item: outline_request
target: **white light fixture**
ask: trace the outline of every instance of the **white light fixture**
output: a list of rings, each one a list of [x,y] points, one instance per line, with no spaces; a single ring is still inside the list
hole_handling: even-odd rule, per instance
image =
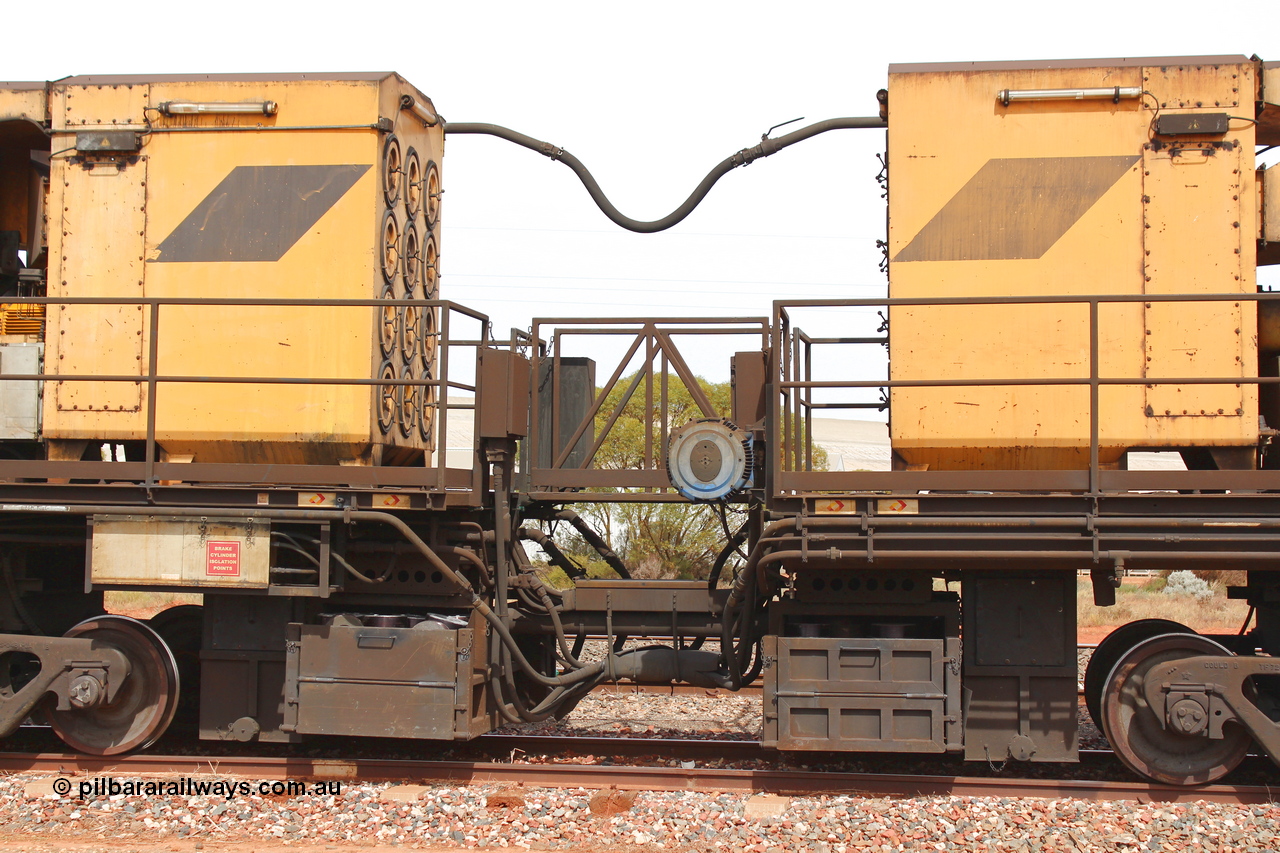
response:
[[[265,101],[229,102],[166,101],[158,105],[157,109],[165,116],[211,114],[240,114],[275,115],[279,106],[275,101],[266,100]]]
[[[1141,97],[1142,91],[1141,87],[1115,87],[1060,89],[1000,90],[995,96],[1005,107],[1015,101],[1085,100],[1109,99],[1118,104],[1121,99]]]

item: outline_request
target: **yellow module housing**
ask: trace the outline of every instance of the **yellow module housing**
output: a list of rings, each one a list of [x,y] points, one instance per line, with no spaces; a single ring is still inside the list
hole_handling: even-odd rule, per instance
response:
[[[1260,189],[1255,177],[1255,110],[1264,66],[1242,57],[904,65],[889,67],[890,296],[931,298],[1254,293]],[[1258,376],[1255,303],[1251,302],[1137,302],[1100,304],[1098,320],[1098,375],[1139,380],[1134,384],[1101,386],[1099,405],[1100,461],[1115,464],[1132,448],[1207,449],[1222,466],[1251,467],[1260,430],[1257,385],[1141,383],[1141,379]],[[897,465],[941,469],[1081,468],[1089,465],[1090,391],[1087,385],[1031,385],[1016,387],[898,387],[891,392],[891,438]],[[995,380],[1090,379],[1090,306],[1077,303],[899,306],[891,310],[890,373],[893,380]]]
[[[73,77],[46,84],[0,84],[0,162],[26,159],[33,124],[48,133],[47,256],[48,297],[294,300],[436,298],[443,127],[429,99],[394,73],[261,76]],[[148,406],[146,377],[153,341],[157,376],[301,379],[296,384],[160,382],[156,394],[156,439],[172,461],[337,464],[420,464],[430,451],[434,396],[423,386],[325,385],[334,379],[430,379],[435,355],[435,315],[417,307],[270,306],[162,304],[154,328],[148,306],[136,304],[50,304],[46,329],[46,373],[140,376],[140,382],[56,380],[44,393],[43,430],[52,458],[78,458],[88,444],[145,439]],[[23,243],[35,263],[40,235],[23,233]],[[17,209],[18,193],[5,193],[2,206]]]

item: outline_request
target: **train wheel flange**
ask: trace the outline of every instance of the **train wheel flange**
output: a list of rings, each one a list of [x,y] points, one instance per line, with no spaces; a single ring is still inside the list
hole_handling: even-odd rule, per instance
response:
[[[187,604],[169,608],[154,615],[147,623],[161,638],[172,652],[178,671],[181,688],[174,725],[182,725],[194,728],[198,717],[200,669],[200,653],[203,629],[203,606]]]
[[[49,722],[60,739],[75,751],[93,755],[115,755],[150,746],[164,733],[175,714],[179,692],[179,677],[176,662],[169,648],[156,632],[143,623],[123,616],[104,615],[81,622],[66,633],[66,637],[88,638],[114,648],[126,656],[131,669],[110,701],[92,703],[91,707],[60,711],[52,707],[48,709]]]
[[[1214,641],[1200,635],[1177,633],[1156,636],[1137,644],[1116,663],[1105,682],[1102,700],[1103,731],[1118,757],[1132,771],[1148,779],[1172,785],[1199,785],[1212,783],[1224,777],[1242,761],[1253,740],[1242,728],[1226,725],[1221,739],[1212,739],[1202,734],[1187,734],[1163,725],[1160,717],[1146,702],[1145,677],[1153,668],[1168,662],[1200,655],[1230,655],[1229,651]]]
[[[1192,629],[1174,621],[1162,619],[1144,619],[1125,624],[1108,634],[1098,645],[1090,657],[1083,680],[1084,697],[1091,718],[1098,728],[1102,730],[1102,693],[1107,679],[1115,665],[1130,649],[1149,638],[1163,634],[1182,633],[1191,634],[1195,633]]]

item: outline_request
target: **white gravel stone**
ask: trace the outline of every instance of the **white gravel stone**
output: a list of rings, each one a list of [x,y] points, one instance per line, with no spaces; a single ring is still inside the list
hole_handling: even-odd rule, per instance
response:
[[[837,796],[792,798],[784,812],[757,817],[749,803],[764,801],[758,796],[684,792],[641,792],[627,811],[608,816],[594,816],[587,806],[595,790],[525,789],[514,807],[487,809],[487,797],[500,790],[490,785],[469,788],[343,784],[341,795],[285,797],[126,796],[53,799],[27,795],[28,776],[0,778],[0,841],[22,839],[34,850],[37,842],[91,842],[111,838],[114,849],[165,839],[210,842],[276,841],[336,848],[373,843],[453,849],[494,848],[665,851],[776,853],[880,853],[904,850],[1007,852],[1011,851],[1181,853],[1212,851],[1259,853],[1280,848],[1280,805],[1236,806],[1206,803],[1148,804],[1060,799],[929,797],[907,800]],[[387,793],[397,787],[421,789],[413,802],[388,800]]]

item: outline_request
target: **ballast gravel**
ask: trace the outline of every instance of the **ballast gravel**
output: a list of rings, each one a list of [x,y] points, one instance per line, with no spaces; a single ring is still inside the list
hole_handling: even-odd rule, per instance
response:
[[[1199,802],[1175,804],[1017,798],[926,797],[907,800],[845,796],[789,798],[682,792],[625,792],[477,787],[464,788],[342,784],[340,794],[320,796],[114,796],[58,797],[25,775],[0,779],[0,841],[43,843],[96,841],[120,852],[171,841],[173,850],[221,849],[223,841],[243,850],[258,844],[340,849],[366,846],[447,849],[608,850],[776,853],[795,851],[826,853],[917,851],[1122,851],[1136,853],[1181,853],[1207,851],[1262,853],[1280,848],[1280,805],[1234,806]]]
[[[289,795],[95,795],[59,797],[51,792],[53,777],[18,775],[0,778],[0,853],[12,848],[57,852],[88,843],[104,852],[263,850],[285,847],[324,851],[363,848],[562,850],[589,853],[619,850],[772,853],[896,853],[900,851],[1014,851],[1156,853],[1258,853],[1280,850],[1280,805],[1236,806],[1199,802],[1174,804],[1021,798],[926,797],[907,800],[837,796],[797,798],[680,792],[634,792],[474,787],[463,788],[341,783],[340,793]],[[586,699],[566,721],[519,728],[540,733],[669,737],[754,738],[759,733],[759,699],[720,693],[662,696],[604,689]],[[1089,726],[1082,725],[1081,746],[1092,746]]]

